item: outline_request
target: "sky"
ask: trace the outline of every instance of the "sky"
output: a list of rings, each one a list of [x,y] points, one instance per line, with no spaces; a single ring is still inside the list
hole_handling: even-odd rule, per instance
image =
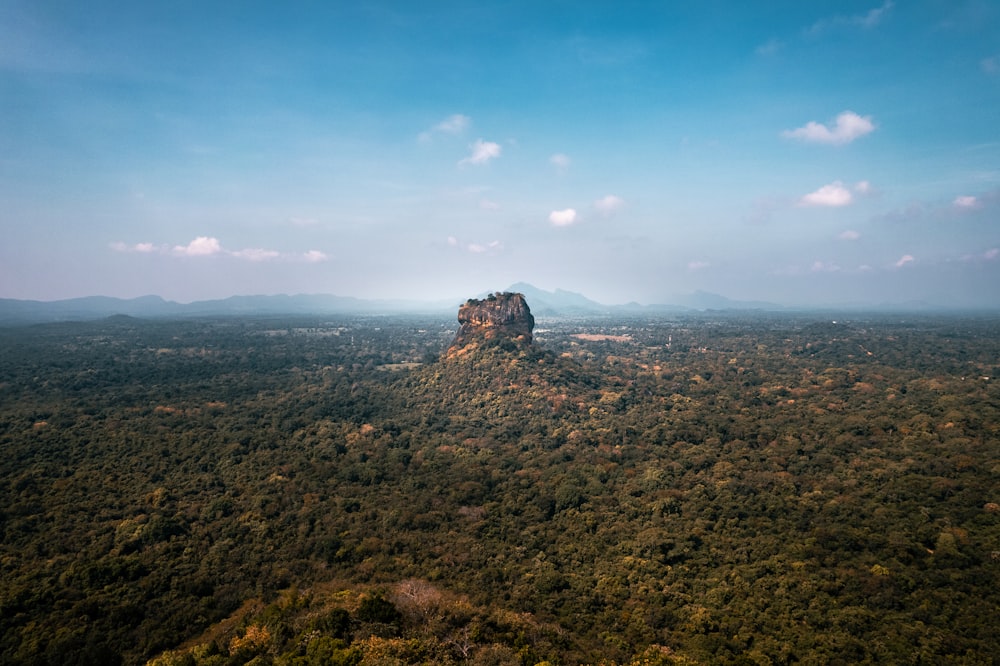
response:
[[[462,299],[520,282],[578,292],[603,303],[669,303],[671,296],[699,291],[795,306],[921,302],[962,307],[1000,307],[1000,4],[994,0],[730,1],[589,2],[585,0],[274,2],[0,0],[0,298],[51,300],[99,294],[127,298],[153,294],[182,302],[254,294],[324,293],[365,298]]]

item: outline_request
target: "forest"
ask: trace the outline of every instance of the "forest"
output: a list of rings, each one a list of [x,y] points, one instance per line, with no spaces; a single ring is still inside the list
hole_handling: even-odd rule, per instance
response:
[[[143,319],[119,316],[97,321],[0,328],[0,663],[77,665],[562,664],[993,664],[1000,648],[1000,316],[701,313],[688,315],[538,320],[533,345],[496,342],[451,359],[441,356],[458,328],[453,318],[432,315]]]

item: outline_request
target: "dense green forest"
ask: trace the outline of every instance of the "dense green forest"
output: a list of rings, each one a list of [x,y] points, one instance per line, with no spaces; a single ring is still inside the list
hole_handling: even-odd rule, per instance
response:
[[[142,320],[118,317],[102,321],[0,329],[0,660],[5,664],[471,664],[993,664],[1000,649],[1000,318],[792,316],[705,314],[691,317],[538,321],[534,346],[496,343],[450,359],[440,358],[457,325],[435,317]]]

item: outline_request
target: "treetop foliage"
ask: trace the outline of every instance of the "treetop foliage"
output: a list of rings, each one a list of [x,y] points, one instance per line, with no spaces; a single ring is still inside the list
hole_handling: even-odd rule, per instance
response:
[[[497,340],[445,361],[438,358],[455,333],[454,322],[432,318],[384,317],[103,322],[0,329],[0,659],[11,664],[375,664],[992,663],[1000,649],[993,621],[1000,606],[1000,322],[990,319],[872,318],[831,323],[818,317],[708,316],[672,319],[540,320],[531,347]]]

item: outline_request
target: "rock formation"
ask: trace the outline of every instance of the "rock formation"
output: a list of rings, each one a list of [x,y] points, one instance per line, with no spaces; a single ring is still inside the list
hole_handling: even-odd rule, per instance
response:
[[[502,293],[497,292],[482,300],[470,299],[460,307],[458,314],[460,327],[448,351],[449,356],[460,353],[469,346],[484,342],[510,340],[524,344],[531,344],[534,320],[523,294],[506,292]]]

